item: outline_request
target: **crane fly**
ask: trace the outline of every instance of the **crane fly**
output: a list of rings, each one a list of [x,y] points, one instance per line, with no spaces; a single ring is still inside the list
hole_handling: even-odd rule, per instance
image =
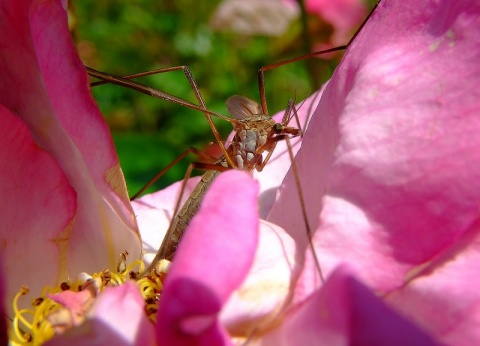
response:
[[[286,140],[293,171],[309,241],[321,281],[323,281],[322,273],[312,241],[312,237],[298,174],[289,140],[302,134],[300,129],[288,126],[289,122],[296,113],[295,105],[290,100],[281,123],[275,123],[268,114],[268,108],[265,95],[264,76],[265,71],[271,70],[291,63],[346,49],[350,46],[371,16],[381,1],[378,1],[349,42],[345,45],[311,53],[282,61],[260,68],[258,72],[258,82],[260,97],[260,104],[245,97],[239,96],[233,96],[226,101],[227,108],[233,118],[227,117],[207,109],[192,74],[186,66],[180,66],[144,72],[123,77],[116,77],[87,67],[88,74],[101,80],[91,85],[97,85],[105,83],[111,83],[127,87],[155,97],[203,112],[224,155],[219,159],[208,164],[204,163],[195,163],[190,165],[185,176],[189,177],[193,168],[208,169],[181,209],[180,203],[187,179],[183,180],[181,191],[174,210],[174,217],[160,248],[150,266],[144,273],[151,271],[157,262],[162,259],[172,260],[181,237],[190,220],[198,210],[203,196],[210,185],[220,172],[234,168],[250,171],[256,170],[261,171],[270,158],[278,141]],[[149,87],[130,79],[153,74],[168,72],[179,69],[183,70],[201,106],[189,102],[167,93]],[[225,147],[212,121],[212,116],[220,118],[233,124],[235,135],[230,146]],[[136,197],[149,186],[174,164],[191,152],[213,159],[197,149],[189,148],[162,171],[134,196]],[[263,152],[267,152],[267,157],[263,158]]]
[[[189,78],[189,71],[186,75],[194,89],[201,106],[195,105],[171,95],[145,86],[139,83],[126,79],[140,76],[140,74],[132,75],[125,78],[112,76],[87,67],[88,74],[104,81],[130,87],[141,92],[189,107],[204,112],[210,125],[212,115],[222,118],[232,123],[235,135],[227,149],[219,139],[225,155],[211,164],[197,163],[190,165],[185,177],[190,177],[191,171],[194,167],[208,170],[194,189],[182,208],[180,210],[180,203],[187,179],[183,180],[180,194],[173,213],[174,217],[160,248],[150,266],[144,273],[148,273],[160,259],[172,260],[179,242],[187,225],[199,209],[202,198],[213,181],[220,172],[234,168],[250,171],[255,169],[260,172],[270,159],[278,141],[291,139],[301,135],[301,130],[287,125],[296,114],[294,102],[290,100],[285,111],[282,121],[278,123],[268,115],[263,113],[262,106],[256,102],[246,97],[235,95],[226,100],[227,109],[233,118],[224,117],[207,109],[201,97],[193,77]],[[153,183],[159,176],[158,175],[133,197],[138,196],[143,190]],[[192,151],[203,156],[200,151],[190,148],[180,158],[184,157],[187,153]],[[262,157],[266,151],[266,158]],[[173,163],[179,162],[177,158]],[[141,75],[154,72],[150,71]]]
[[[288,138],[293,138],[300,135],[300,129],[286,126],[291,119],[292,107],[293,103],[289,103],[281,123],[277,123],[269,116],[261,113],[260,105],[254,101],[241,96],[233,96],[226,101],[227,108],[232,116],[241,122],[240,126],[234,126],[235,135],[227,151],[229,156],[235,160],[236,168],[251,171],[255,169],[260,172],[269,160],[278,141]],[[175,217],[160,249],[152,263],[153,265],[160,259],[172,260],[174,254],[182,235],[190,220],[197,212],[204,194],[214,180],[223,169],[209,170],[202,177],[199,183],[192,192],[189,198],[178,213],[174,213]],[[214,164],[228,168],[226,157],[222,157]],[[263,160],[263,152],[267,152],[267,156]]]

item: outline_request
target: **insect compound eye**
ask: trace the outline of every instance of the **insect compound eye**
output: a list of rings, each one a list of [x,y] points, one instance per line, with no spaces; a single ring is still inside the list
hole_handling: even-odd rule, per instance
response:
[[[279,123],[275,123],[277,124],[274,124],[273,129],[275,133],[281,133],[283,129],[283,125]]]

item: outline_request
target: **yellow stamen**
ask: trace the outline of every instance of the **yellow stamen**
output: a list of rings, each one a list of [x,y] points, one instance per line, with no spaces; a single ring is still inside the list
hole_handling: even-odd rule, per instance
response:
[[[10,330],[10,345],[41,345],[51,339],[57,334],[62,333],[70,328],[78,325],[88,318],[87,313],[91,306],[91,302],[107,287],[121,285],[144,272],[145,266],[143,262],[139,260],[127,266],[118,265],[121,272],[116,273],[107,270],[91,275],[82,273],[77,280],[70,282],[63,282],[55,287],[43,287],[41,297],[32,300],[32,309],[18,309],[19,298],[28,293],[28,287],[22,287],[15,297],[13,303],[14,316]],[[156,270],[136,281],[145,302],[145,313],[154,324],[160,295],[168,266],[165,266],[162,272]],[[72,314],[62,314],[62,310],[69,310],[48,297],[49,295],[67,291],[78,292],[85,290],[92,292],[92,298],[85,303],[85,311],[81,311],[80,316],[75,315],[76,319],[66,318]]]

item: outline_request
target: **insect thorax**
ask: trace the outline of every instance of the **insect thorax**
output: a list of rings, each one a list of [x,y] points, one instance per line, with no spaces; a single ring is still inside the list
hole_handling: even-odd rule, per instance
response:
[[[257,152],[258,148],[264,146],[268,139],[272,135],[275,122],[269,115],[254,115],[246,119],[240,121],[241,125],[236,125],[235,130],[236,134],[231,145],[235,163],[239,169],[251,170],[262,165],[262,152]]]

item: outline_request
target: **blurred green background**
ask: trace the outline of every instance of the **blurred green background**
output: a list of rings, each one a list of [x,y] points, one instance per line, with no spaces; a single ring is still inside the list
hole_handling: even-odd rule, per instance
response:
[[[188,65],[197,83],[208,108],[222,114],[226,114],[225,100],[236,93],[259,101],[257,71],[260,67],[308,52],[308,45],[328,38],[335,29],[317,16],[310,14],[302,20],[300,15],[287,25],[289,29],[277,36],[255,35],[243,35],[233,31],[215,31],[210,24],[220,1],[195,1],[191,0],[163,1],[132,0],[126,1],[104,0],[100,1],[83,0],[70,3],[70,23],[72,34],[82,60],[85,64],[98,70],[121,76],[171,66]],[[214,138],[202,113],[114,85],[104,85],[91,89],[111,129],[121,164],[125,174],[130,195],[136,192],[159,171],[190,146],[208,150]],[[310,59],[307,63],[299,62],[266,72],[266,89],[270,115],[283,110],[288,100],[296,96],[298,100],[302,100],[317,89],[312,80],[327,80],[338,61],[337,57],[333,59]],[[197,103],[190,86],[182,71],[140,78],[138,81],[192,102]],[[149,191],[154,191],[183,178],[188,164],[198,159],[193,155],[171,169]],[[231,125],[219,119],[216,124],[223,139],[231,132]],[[268,16],[259,16],[270,20]],[[368,8],[362,18],[366,17]]]

